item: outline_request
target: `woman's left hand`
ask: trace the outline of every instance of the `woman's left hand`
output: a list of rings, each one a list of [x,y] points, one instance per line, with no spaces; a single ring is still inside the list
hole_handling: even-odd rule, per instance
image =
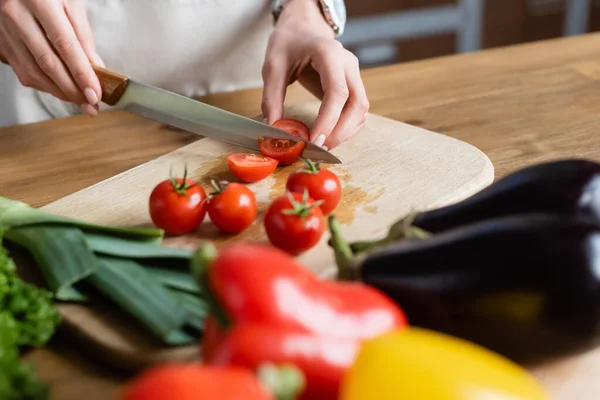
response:
[[[264,82],[262,109],[263,115],[269,124],[283,117],[284,102],[287,86],[299,79],[308,68],[314,69],[319,75],[323,94],[322,104],[311,131],[311,141],[320,146],[331,149],[353,136],[364,125],[369,108],[369,104],[361,76],[358,59],[335,39],[334,32],[324,19],[316,0],[292,0],[286,6],[278,21],[269,41],[262,73]]]

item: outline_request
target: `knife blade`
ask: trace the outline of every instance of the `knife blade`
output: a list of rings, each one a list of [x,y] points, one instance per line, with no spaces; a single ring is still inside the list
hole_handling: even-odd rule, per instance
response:
[[[306,142],[303,157],[316,161],[334,164],[342,163],[338,158],[326,150],[309,141],[269,125],[169,91],[137,82],[124,75],[94,65],[94,69],[100,81],[102,89],[102,101],[111,106],[190,132],[206,137],[258,151],[258,137],[266,137]]]

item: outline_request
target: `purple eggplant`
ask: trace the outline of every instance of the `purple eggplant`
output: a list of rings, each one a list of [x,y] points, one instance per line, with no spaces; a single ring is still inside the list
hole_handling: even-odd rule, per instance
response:
[[[392,226],[387,237],[371,242],[359,242],[350,244],[354,252],[361,252],[380,245],[416,235],[422,237],[427,233],[437,233],[475,222],[506,215],[530,213],[547,213],[578,216],[600,221],[600,164],[590,160],[574,159],[566,159],[537,164],[523,168],[493,183],[465,200],[443,207],[418,213],[398,222]]]
[[[465,225],[419,240],[404,240],[355,256],[341,236],[339,222],[331,215],[329,223],[341,279],[360,280],[380,290],[399,304],[407,314],[410,324],[440,331],[467,339],[519,360],[545,357],[594,345],[600,335],[600,223],[581,217],[541,213],[532,213],[493,218]]]

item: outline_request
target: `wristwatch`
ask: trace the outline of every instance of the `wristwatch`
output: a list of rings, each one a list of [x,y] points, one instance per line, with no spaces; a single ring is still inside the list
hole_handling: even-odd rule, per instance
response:
[[[318,2],[325,19],[335,32],[335,36],[337,37],[343,34],[346,23],[346,8],[344,0],[313,0]],[[290,0],[273,0],[272,7],[275,21],[277,21],[285,6]]]

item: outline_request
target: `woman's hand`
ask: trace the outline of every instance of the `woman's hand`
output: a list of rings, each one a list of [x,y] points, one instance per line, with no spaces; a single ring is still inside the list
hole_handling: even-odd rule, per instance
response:
[[[49,93],[63,100],[79,105],[84,112],[92,116],[98,113],[98,104],[102,94],[99,81],[92,68],[91,61],[103,65],[95,51],[95,44],[85,11],[85,0],[0,0],[0,59],[10,65],[23,85]]]
[[[292,0],[286,6],[278,21],[275,29],[270,38],[263,68],[264,88],[262,106],[263,115],[269,124],[282,117],[284,101],[287,86],[300,78],[302,74],[311,68],[319,74],[323,95],[322,104],[312,129],[311,139],[316,145],[333,148],[351,137],[364,125],[369,108],[369,104],[360,73],[358,59],[335,39],[334,32],[324,19],[316,0]]]

